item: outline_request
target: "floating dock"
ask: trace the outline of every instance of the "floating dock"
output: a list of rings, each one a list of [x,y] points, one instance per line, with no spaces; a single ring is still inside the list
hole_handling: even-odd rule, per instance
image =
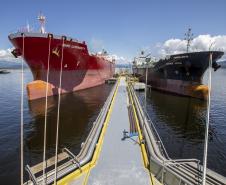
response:
[[[81,185],[85,184],[92,185],[98,184],[102,185],[113,184],[122,185],[126,184],[137,185],[147,185],[145,184],[158,185],[164,184],[171,185],[196,185],[201,184],[202,174],[202,167],[199,160],[195,159],[184,159],[174,160],[169,157],[159,136],[151,120],[139,102],[133,87],[132,82],[126,81],[126,77],[121,77],[117,82],[100,112],[86,140],[82,145],[80,153],[76,156],[66,148],[57,156],[58,159],[57,170],[54,169],[54,156],[46,161],[47,166],[44,177],[42,173],[43,162],[32,167],[26,166],[30,179],[25,184],[60,184],[66,184]],[[206,185],[226,185],[226,178],[208,169]],[[57,175],[57,179],[55,179],[55,172]]]

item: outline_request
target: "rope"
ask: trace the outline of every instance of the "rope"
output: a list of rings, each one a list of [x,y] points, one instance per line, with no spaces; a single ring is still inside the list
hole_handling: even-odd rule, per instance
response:
[[[146,73],[145,78],[145,109],[147,109],[147,85],[148,81],[147,83],[148,77],[148,67],[146,63],[146,68],[145,75]]]
[[[24,150],[23,152],[23,116],[24,118],[23,113],[23,109],[24,105],[23,104],[24,100],[23,96],[24,92],[23,90],[24,78],[23,76],[24,72],[23,60],[22,59],[21,66],[21,113],[20,130],[20,148],[21,162],[20,160],[21,164],[21,185],[23,185],[23,167],[24,163],[23,154]],[[22,33],[22,55],[24,59],[24,33]]]
[[[59,127],[59,116],[60,108],[61,92],[61,88],[62,78],[62,74],[63,58],[63,54],[64,42],[65,38],[63,37],[62,45],[62,49],[61,54],[62,52],[61,61],[60,76],[60,81],[58,91],[58,106],[57,119],[57,123],[56,138],[55,156],[55,173],[54,184],[57,184],[57,165],[58,155],[57,157],[58,149],[58,143]]]
[[[202,185],[205,185],[206,183],[206,175],[207,159],[208,145],[208,141],[209,125],[210,110],[211,90],[211,75],[212,59],[212,53],[210,53],[209,64],[209,71],[208,86],[209,90],[208,92],[207,109],[206,125],[205,132],[205,143],[204,147],[203,164],[203,172]]]
[[[45,171],[47,165],[46,156],[46,135],[47,119],[47,111],[48,99],[47,94],[48,96],[48,90],[49,74],[49,69],[50,57],[51,41],[52,36],[49,35],[49,45],[48,56],[47,67],[47,71],[46,90],[45,99],[46,97],[45,106],[45,116],[44,131],[44,137],[43,152],[43,184],[46,184],[46,180]]]

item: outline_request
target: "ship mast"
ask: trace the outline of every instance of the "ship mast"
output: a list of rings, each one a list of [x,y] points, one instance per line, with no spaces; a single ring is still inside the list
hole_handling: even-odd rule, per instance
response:
[[[43,35],[45,32],[45,26],[46,18],[40,11],[40,15],[39,13],[37,20],[38,19],[40,23],[40,31]]]
[[[191,32],[191,28],[189,28],[187,32],[186,34],[185,32],[185,39],[187,42],[187,52],[189,52],[190,45],[192,40],[193,40],[193,33]]]

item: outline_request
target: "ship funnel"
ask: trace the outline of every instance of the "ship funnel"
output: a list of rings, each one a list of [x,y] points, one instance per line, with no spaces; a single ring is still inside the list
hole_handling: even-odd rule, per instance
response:
[[[37,20],[38,19],[40,23],[40,31],[42,34],[46,33],[45,30],[45,26],[46,18],[40,11],[40,15],[39,13]]]

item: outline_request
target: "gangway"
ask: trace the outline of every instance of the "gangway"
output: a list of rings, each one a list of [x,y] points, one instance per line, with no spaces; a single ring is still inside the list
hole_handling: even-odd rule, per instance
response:
[[[170,158],[153,123],[145,110],[140,103],[131,83],[128,78],[126,83],[126,77],[121,77],[115,85],[94,123],[92,128],[85,142],[82,144],[80,153],[76,156],[66,148],[63,149],[62,153],[58,154],[57,184],[74,184],[78,185],[85,184],[130,184],[173,185],[197,185],[201,184],[202,170],[203,170],[199,160],[195,159],[180,159],[176,160]],[[42,170],[43,162],[32,167],[26,166],[30,179],[25,184],[54,184],[54,156],[46,161],[47,165],[44,178],[42,174]],[[226,185],[226,178],[208,169],[207,172],[206,185]]]

